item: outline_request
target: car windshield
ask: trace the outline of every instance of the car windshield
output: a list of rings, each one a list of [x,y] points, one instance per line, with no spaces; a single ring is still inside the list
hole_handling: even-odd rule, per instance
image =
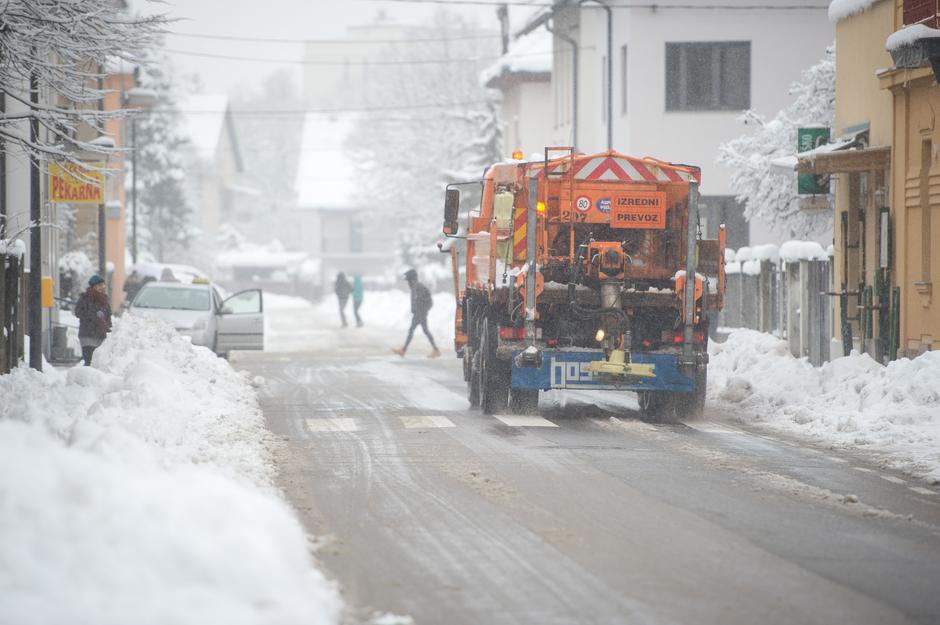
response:
[[[210,297],[208,288],[183,288],[148,286],[142,290],[134,301],[132,307],[140,308],[186,310],[193,310],[204,311],[210,309]]]

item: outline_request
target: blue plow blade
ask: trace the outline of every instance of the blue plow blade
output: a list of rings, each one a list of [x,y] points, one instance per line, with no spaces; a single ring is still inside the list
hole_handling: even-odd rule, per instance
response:
[[[586,368],[590,362],[604,359],[603,350],[586,350],[582,351],[545,349],[542,353],[542,366],[538,368],[523,368],[516,365],[515,360],[520,351],[513,352],[511,388],[535,390],[568,389],[593,390],[648,391],[692,392],[694,388],[693,380],[679,371],[677,355],[635,352],[631,353],[631,362],[655,365],[655,378],[634,378],[620,379],[591,372]]]

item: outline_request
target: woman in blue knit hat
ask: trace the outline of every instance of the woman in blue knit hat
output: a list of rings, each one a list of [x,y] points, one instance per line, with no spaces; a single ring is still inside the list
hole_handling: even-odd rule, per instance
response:
[[[105,292],[106,286],[104,279],[99,275],[94,275],[89,280],[87,289],[80,297],[75,307],[74,314],[80,320],[79,331],[79,337],[84,363],[87,367],[91,363],[93,352],[105,339],[112,326],[111,319],[112,312],[108,298]]]

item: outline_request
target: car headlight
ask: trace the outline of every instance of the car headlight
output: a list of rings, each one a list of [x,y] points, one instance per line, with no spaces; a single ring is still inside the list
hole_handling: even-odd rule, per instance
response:
[[[204,330],[207,326],[207,321],[205,318],[201,318],[196,321],[192,327],[192,330]]]

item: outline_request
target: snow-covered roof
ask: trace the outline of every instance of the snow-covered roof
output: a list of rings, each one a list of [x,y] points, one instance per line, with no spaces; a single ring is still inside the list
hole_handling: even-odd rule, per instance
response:
[[[490,87],[494,86],[496,81],[509,75],[522,75],[534,78],[547,79],[552,71],[552,62],[553,38],[551,33],[544,29],[538,29],[519,38],[512,43],[510,50],[492,65],[481,72],[481,83]]]
[[[298,207],[308,209],[347,209],[358,205],[360,201],[356,188],[356,168],[346,145],[347,138],[354,128],[354,120],[348,116],[338,117],[325,117],[320,114],[307,114],[304,121],[300,160],[295,187],[298,193]]]
[[[811,150],[772,159],[770,163],[772,168],[782,170],[792,171],[796,169],[799,160],[806,159],[812,160],[817,156],[851,148],[859,144],[856,136],[851,138],[821,145]]]
[[[940,30],[934,29],[921,24],[914,24],[902,28],[891,35],[887,38],[885,46],[886,50],[890,52],[897,50],[905,46],[910,45],[921,39],[925,39],[940,38]]]
[[[210,159],[216,152],[226,121],[229,103],[227,95],[222,94],[194,94],[186,96],[181,96],[178,101],[178,107],[182,114],[183,129],[193,148],[201,159]]]
[[[830,4],[828,10],[828,16],[831,21],[835,22],[865,11],[881,0],[833,0]]]

